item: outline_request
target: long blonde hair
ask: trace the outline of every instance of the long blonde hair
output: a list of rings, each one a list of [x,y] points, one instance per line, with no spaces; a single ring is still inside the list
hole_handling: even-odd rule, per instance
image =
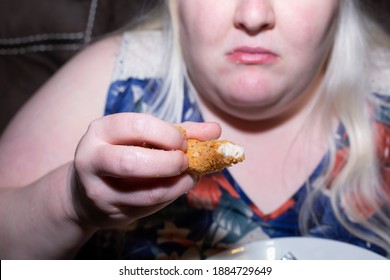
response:
[[[373,120],[373,110],[380,105],[371,92],[369,76],[370,72],[375,70],[370,52],[378,47],[375,44],[375,38],[387,37],[373,22],[363,15],[360,9],[359,1],[341,0],[340,5],[340,13],[332,50],[328,61],[325,75],[316,100],[315,110],[324,112],[323,124],[329,135],[330,158],[327,172],[314,185],[318,192],[311,193],[300,215],[300,224],[303,232],[308,232],[308,221],[315,221],[315,213],[310,211],[312,203],[319,192],[327,192],[330,197],[333,210],[340,223],[350,232],[368,242],[378,245],[386,250],[390,256],[390,224],[388,195],[381,177],[377,153],[376,133]],[[349,147],[342,169],[331,179],[335,170],[336,154],[336,148],[329,116],[325,117],[329,112],[333,113],[342,124],[348,137]],[[375,236],[367,235],[366,230],[374,232]],[[379,32],[383,36],[378,36]]]

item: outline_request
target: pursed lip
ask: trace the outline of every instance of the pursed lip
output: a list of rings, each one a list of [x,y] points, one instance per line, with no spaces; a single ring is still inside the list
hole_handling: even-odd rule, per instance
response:
[[[279,56],[273,52],[267,49],[260,47],[255,47],[243,46],[234,49],[226,54],[229,60],[237,64],[258,65],[266,64],[270,64],[275,63]]]

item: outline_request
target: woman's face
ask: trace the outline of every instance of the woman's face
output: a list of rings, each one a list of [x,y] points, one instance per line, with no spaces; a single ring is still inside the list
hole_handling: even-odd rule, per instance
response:
[[[339,0],[316,1],[309,0],[177,0],[177,6],[179,19],[180,37],[183,53],[191,79],[196,89],[203,98],[225,112],[239,118],[249,120],[260,120],[276,116],[301,103],[311,92],[310,88],[318,79],[321,67],[331,47],[334,30],[334,23],[337,18]]]

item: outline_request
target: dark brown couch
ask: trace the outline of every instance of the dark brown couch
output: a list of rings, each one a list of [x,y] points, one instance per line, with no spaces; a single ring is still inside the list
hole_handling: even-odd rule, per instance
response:
[[[19,0],[0,0],[0,133],[21,105],[64,63],[78,51],[98,38],[122,27],[127,23],[142,9],[147,9],[154,5],[154,1],[146,0]]]

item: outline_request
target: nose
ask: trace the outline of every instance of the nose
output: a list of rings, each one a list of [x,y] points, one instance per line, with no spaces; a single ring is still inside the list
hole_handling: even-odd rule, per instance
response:
[[[255,35],[265,30],[272,29],[275,25],[275,19],[274,8],[271,0],[238,0],[235,12],[234,19],[234,25],[236,28],[244,31],[251,35]]]

